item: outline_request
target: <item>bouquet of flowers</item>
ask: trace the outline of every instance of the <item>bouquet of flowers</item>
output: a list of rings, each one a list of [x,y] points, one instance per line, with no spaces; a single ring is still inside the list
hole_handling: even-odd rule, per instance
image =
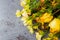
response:
[[[17,17],[21,17],[21,19],[26,27],[27,26],[27,28],[31,34],[36,34],[36,40],[59,40],[60,37],[60,0],[21,0],[21,3],[20,3],[23,8],[21,11],[20,10],[17,10],[16,15]],[[47,35],[47,36],[46,35]],[[45,37],[46,36],[46,37]]]

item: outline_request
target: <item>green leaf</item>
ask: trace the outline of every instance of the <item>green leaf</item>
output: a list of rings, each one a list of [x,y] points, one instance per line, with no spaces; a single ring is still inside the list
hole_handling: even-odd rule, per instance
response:
[[[44,33],[41,29],[39,32],[40,35],[44,36],[45,35],[45,31]]]
[[[56,8],[60,9],[60,2],[56,7]]]
[[[60,20],[60,15],[56,18],[59,18]]]

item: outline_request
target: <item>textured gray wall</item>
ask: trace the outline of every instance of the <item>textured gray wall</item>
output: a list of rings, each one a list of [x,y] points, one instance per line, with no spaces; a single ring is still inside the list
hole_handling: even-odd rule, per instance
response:
[[[17,9],[22,9],[22,6],[21,8],[19,2],[21,1],[17,0],[0,0],[0,40],[35,40],[35,38],[33,34],[32,36],[24,26],[22,22],[23,21],[19,21],[21,20],[15,16],[15,13]]]

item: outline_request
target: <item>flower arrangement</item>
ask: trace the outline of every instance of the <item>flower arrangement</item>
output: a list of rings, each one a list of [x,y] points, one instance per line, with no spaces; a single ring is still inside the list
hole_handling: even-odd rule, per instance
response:
[[[60,36],[60,0],[21,0],[21,3],[20,3],[23,8],[20,12],[20,10],[17,10],[16,15],[17,17],[21,17],[21,19],[23,22],[26,27],[27,25],[27,28],[32,35],[33,33],[36,34],[36,40],[59,40]],[[45,37],[43,36],[47,35],[47,37]]]

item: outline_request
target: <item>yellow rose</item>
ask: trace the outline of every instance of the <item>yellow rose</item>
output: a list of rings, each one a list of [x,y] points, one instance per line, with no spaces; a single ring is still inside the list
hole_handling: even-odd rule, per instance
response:
[[[59,32],[60,30],[60,19],[55,18],[52,22],[51,21],[49,25],[50,27],[50,32],[54,32],[52,33],[56,32]]]

